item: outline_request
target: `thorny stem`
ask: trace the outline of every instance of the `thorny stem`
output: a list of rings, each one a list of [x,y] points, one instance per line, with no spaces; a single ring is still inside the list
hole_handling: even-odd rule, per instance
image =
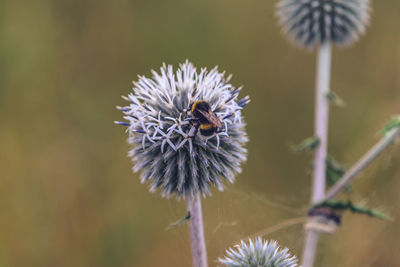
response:
[[[322,199],[325,193],[325,186],[326,164],[328,141],[328,132],[329,110],[329,101],[327,97],[329,91],[331,56],[331,47],[329,42],[325,44],[321,45],[318,51],[317,64],[316,90],[315,103],[314,137],[315,136],[319,138],[319,144],[315,151],[313,179],[312,202],[315,203]]]
[[[315,106],[314,135],[318,138],[320,142],[315,152],[312,188],[312,203],[315,204],[324,198],[325,190],[326,163],[328,142],[329,103],[328,97],[330,78],[331,56],[331,44],[328,41],[320,46],[318,50],[317,63]],[[304,246],[302,263],[303,267],[311,267],[313,266],[319,235],[318,231],[310,228],[306,233]]]
[[[207,257],[204,234],[202,213],[201,202],[200,196],[198,195],[192,198],[189,198],[186,200],[187,204],[187,210],[190,214],[190,220],[189,224],[190,230],[190,237],[192,252],[193,267],[207,267]]]
[[[368,151],[350,170],[345,173],[341,179],[337,182],[335,184],[327,193],[323,201],[333,198],[346,188],[355,177],[369,165],[386,149],[392,144],[393,144],[396,139],[400,134],[400,127],[396,127],[388,132],[385,136]]]
[[[385,136],[366,153],[350,170],[346,172],[342,178],[327,192],[325,196],[321,201],[326,201],[335,197],[346,188],[355,177],[368,166],[393,143],[400,134],[400,127],[396,127],[388,132]],[[307,229],[306,234],[303,256],[303,267],[309,267],[313,266],[313,264],[317,247],[319,235],[319,231],[312,229]]]
[[[307,229],[306,232],[304,243],[304,249],[303,253],[302,266],[312,267],[314,262],[316,252],[319,238],[319,231],[314,229]]]

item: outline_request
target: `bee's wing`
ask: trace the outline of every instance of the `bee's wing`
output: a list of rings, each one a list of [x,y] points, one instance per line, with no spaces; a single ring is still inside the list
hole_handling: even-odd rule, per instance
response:
[[[210,111],[198,110],[209,122],[215,125],[219,128],[223,126],[222,125],[219,119],[213,111],[209,110]]]

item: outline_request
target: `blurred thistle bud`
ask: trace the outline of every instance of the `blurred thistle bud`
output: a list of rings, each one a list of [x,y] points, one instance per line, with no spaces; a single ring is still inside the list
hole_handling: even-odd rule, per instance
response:
[[[224,259],[219,258],[219,262],[229,267],[298,267],[297,261],[298,263],[297,257],[290,254],[288,248],[281,248],[276,241],[263,241],[259,236],[255,241],[249,240],[249,244],[247,244],[243,241],[241,241],[241,244],[235,246],[236,249],[232,248],[226,250],[226,255]]]
[[[370,0],[280,0],[277,5],[277,16],[285,34],[297,45],[311,49],[320,44],[331,42],[339,46],[344,46],[349,45],[358,40],[359,36],[365,33],[366,26],[369,22],[370,4]]]
[[[249,103],[249,96],[238,99],[240,88],[235,88],[229,83],[230,77],[225,78],[223,73],[218,72],[217,67],[209,71],[204,68],[197,72],[195,67],[187,61],[174,73],[172,66],[163,64],[160,74],[152,70],[153,79],[140,76],[138,81],[134,83],[133,93],[123,98],[130,102],[126,107],[118,107],[124,114],[124,119],[128,122],[114,122],[128,127],[128,143],[132,145],[129,155],[134,163],[133,172],[141,171],[141,183],[150,183],[150,191],[154,192],[160,187],[163,198],[175,195],[179,198],[195,197],[199,192],[204,196],[210,194],[212,185],[222,192],[225,180],[233,184],[236,174],[241,172],[241,163],[247,159],[247,150],[244,146],[248,141],[244,123],[241,112],[244,106]]]

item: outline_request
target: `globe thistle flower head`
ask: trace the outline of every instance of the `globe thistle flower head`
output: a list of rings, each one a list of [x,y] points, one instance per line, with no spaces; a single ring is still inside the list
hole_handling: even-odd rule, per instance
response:
[[[346,46],[351,44],[358,40],[360,35],[364,34],[366,26],[369,22],[370,4],[370,0],[280,0],[277,5],[277,15],[284,32],[294,44],[311,49],[317,45],[329,42],[333,43],[339,46]]]
[[[123,98],[129,102],[128,106],[116,107],[123,112],[125,121],[115,123],[127,126],[128,142],[132,147],[128,155],[134,163],[133,172],[141,171],[141,183],[149,183],[151,193],[160,188],[162,196],[167,197],[174,195],[180,198],[192,197],[198,194],[209,195],[213,184],[218,190],[223,190],[225,180],[233,184],[236,174],[241,172],[241,164],[246,160],[247,152],[245,145],[248,139],[245,129],[245,124],[241,114],[242,109],[249,101],[248,97],[238,98],[241,88],[235,88],[229,82],[230,77],[225,78],[223,73],[218,72],[217,67],[208,72],[204,67],[198,72],[192,64],[187,61],[174,73],[172,66],[163,65],[159,73],[152,71],[153,78],[140,77],[138,81],[134,83],[133,92]],[[192,106],[199,100],[208,104],[210,114],[214,116],[215,123],[206,123],[205,118],[199,120],[191,110]]]
[[[228,249],[226,252],[227,255],[222,259],[218,261],[228,267],[298,267],[296,256],[292,256],[289,252],[288,248],[281,248],[276,241],[263,241],[259,236],[255,241],[249,240],[249,244],[246,244],[243,240],[239,245],[235,245],[236,249],[232,248]]]

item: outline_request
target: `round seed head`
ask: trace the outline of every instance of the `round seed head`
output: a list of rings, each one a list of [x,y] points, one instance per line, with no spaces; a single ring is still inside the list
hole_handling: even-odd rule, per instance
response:
[[[241,114],[241,110],[249,101],[248,97],[238,98],[240,88],[233,87],[229,82],[230,77],[226,78],[215,68],[208,72],[204,67],[199,73],[192,64],[186,61],[175,73],[172,66],[163,65],[159,73],[152,71],[153,78],[140,77],[138,81],[134,83],[133,92],[124,98],[130,103],[126,106],[118,107],[124,114],[125,122],[115,122],[127,126],[128,142],[132,147],[129,154],[134,164],[133,172],[141,171],[141,183],[149,183],[151,193],[160,188],[162,196],[167,197],[174,195],[180,198],[192,197],[198,194],[209,195],[213,184],[218,190],[223,190],[225,180],[233,184],[236,174],[241,172],[241,164],[246,160],[247,152],[245,145],[248,141],[244,121]],[[210,124],[205,125],[204,117],[200,122],[191,111],[191,106],[198,100],[203,100],[209,104],[209,113],[215,115],[214,122],[221,127],[212,127],[211,133],[203,135],[202,130],[210,128]]]
[[[226,250],[226,256],[221,259],[220,257],[219,262],[229,267],[298,267],[296,256],[292,256],[289,252],[288,248],[281,248],[276,241],[264,241],[259,237],[254,241],[249,238],[249,245],[243,241],[239,244],[232,248]]]
[[[331,42],[337,45],[342,46],[349,45],[358,40],[360,35],[364,34],[366,26],[369,22],[370,4],[370,0],[280,0],[277,5],[277,16],[285,34],[297,45],[311,49],[317,45],[327,42]]]

